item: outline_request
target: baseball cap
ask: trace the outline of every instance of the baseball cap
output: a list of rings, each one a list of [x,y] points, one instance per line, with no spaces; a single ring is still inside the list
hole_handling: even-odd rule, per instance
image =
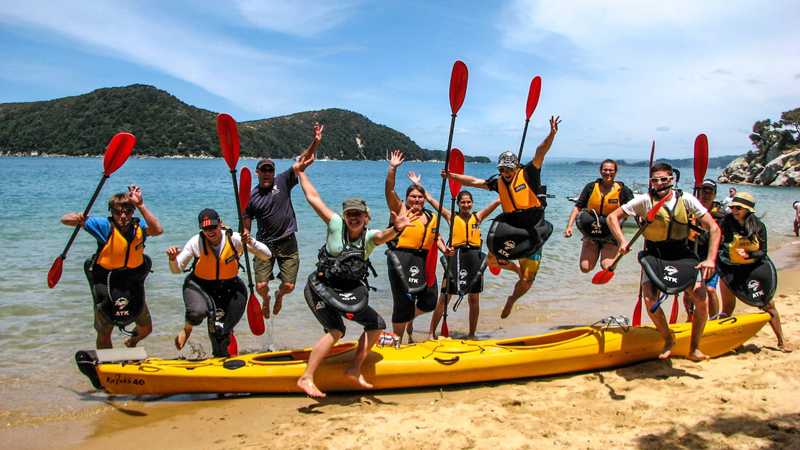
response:
[[[343,201],[342,206],[342,211],[344,212],[352,210],[367,212],[369,211],[365,200],[358,198],[348,198]]]
[[[200,212],[198,217],[199,227],[202,228],[209,226],[215,226],[219,224],[220,220],[218,213],[215,210],[207,208]]]
[[[712,189],[716,192],[717,190],[717,183],[710,179],[704,179],[700,187],[702,188],[707,187],[713,188]]]
[[[268,158],[263,158],[265,159],[260,160],[256,168],[257,170],[261,168],[262,166],[267,165],[272,166],[270,167],[275,168],[275,164],[272,160]]]
[[[499,156],[498,163],[498,167],[504,167],[515,168],[518,162],[517,157],[514,153],[508,151],[503,153]]]

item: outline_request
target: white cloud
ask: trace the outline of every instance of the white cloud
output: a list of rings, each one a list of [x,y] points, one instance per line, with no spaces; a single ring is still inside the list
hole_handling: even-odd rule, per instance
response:
[[[257,27],[277,32],[306,37],[315,35],[336,27],[347,21],[355,12],[356,8],[364,1],[297,0],[286,1],[282,0],[238,0],[234,3],[241,13],[242,17]]]

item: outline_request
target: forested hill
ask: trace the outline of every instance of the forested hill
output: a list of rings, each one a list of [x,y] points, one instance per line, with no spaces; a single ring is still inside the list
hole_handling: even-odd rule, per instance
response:
[[[141,156],[221,156],[216,129],[216,113],[188,105],[166,92],[147,85],[132,85],[127,87],[99,89],[88,94],[42,102],[0,104],[0,154],[54,154],[75,156],[103,154],[113,135],[122,131],[134,134],[137,140],[133,154]],[[340,109],[328,109],[239,123],[242,156],[292,158],[300,154],[312,141],[314,121],[324,125],[323,140],[318,150],[318,157],[352,160],[385,160],[387,150],[400,149],[408,160],[427,160],[436,158],[432,154],[416,145],[410,138],[386,126],[373,123],[363,115]]]

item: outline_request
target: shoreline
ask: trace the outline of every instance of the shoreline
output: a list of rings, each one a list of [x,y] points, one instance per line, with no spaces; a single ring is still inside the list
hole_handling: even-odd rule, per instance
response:
[[[109,396],[101,391],[84,394],[106,405],[72,418],[4,429],[4,441],[15,448],[60,449],[87,449],[113,445],[117,450],[134,449],[151,440],[174,450],[206,448],[361,448],[365,447],[420,448],[443,445],[465,448],[535,448],[557,446],[565,448],[599,448],[611,445],[626,448],[689,448],[712,447],[749,448],[792,448],[800,430],[800,391],[800,279],[800,240],[769,253],[780,272],[776,298],[786,337],[797,351],[788,354],[778,351],[773,331],[767,325],[750,342],[731,353],[700,364],[683,359],[652,361],[604,371],[550,377],[467,384],[417,389],[333,394],[321,401],[298,395],[247,395],[239,396],[189,395],[141,399]],[[739,302],[735,313],[743,314],[757,311]],[[66,436],[58,444],[47,436]]]

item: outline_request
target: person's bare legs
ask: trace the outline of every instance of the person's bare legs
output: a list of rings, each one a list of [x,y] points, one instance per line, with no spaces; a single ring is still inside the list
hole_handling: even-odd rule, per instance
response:
[[[269,290],[268,281],[263,283],[256,283],[256,290],[262,298],[262,314],[265,319],[269,319],[271,310],[270,305],[271,298],[269,294]]]
[[[314,373],[323,360],[330,352],[333,347],[344,334],[338,330],[331,330],[315,344],[310,354],[306,369],[297,382],[297,386],[303,390],[308,396],[319,398],[323,398],[327,395],[319,390],[314,382]]]
[[[184,328],[175,339],[175,345],[177,350],[181,350],[185,345],[193,330],[193,326],[186,321]]]
[[[534,280],[532,278],[530,281],[522,279],[519,279],[515,285],[514,290],[511,295],[507,299],[506,303],[501,313],[501,319],[505,319],[510,315],[513,306],[516,301],[526,293],[528,292],[532,285]]]
[[[273,308],[272,313],[276,315],[281,311],[282,307],[282,300],[284,296],[294,291],[295,285],[290,283],[281,283],[278,290],[275,291],[275,302]]]
[[[480,312],[479,299],[479,294],[475,293],[468,294],[469,312],[469,332],[468,339],[473,340],[475,339],[475,336]]]
[[[431,321],[429,331],[428,340],[436,340],[436,330],[443,315],[445,306],[445,294],[441,292],[437,302],[436,307],[432,313]]]
[[[708,304],[708,314],[709,318],[714,317],[719,314],[720,310],[720,301],[717,293],[717,289],[707,286],[706,289]]]
[[[672,348],[675,346],[675,341],[670,332],[667,320],[661,308],[657,308],[653,314],[651,310],[657,302],[658,293],[653,285],[650,281],[646,281],[642,284],[643,290],[643,294],[648,315],[665,342],[663,349],[659,356],[659,359],[666,359],[670,357]]]
[[[580,257],[580,269],[582,273],[588,273],[594,269],[601,252],[599,245],[589,240],[582,240],[582,247]]]
[[[113,328],[106,333],[102,333],[98,332],[96,342],[96,349],[109,349],[113,348],[112,339]]]
[[[139,342],[147,337],[152,331],[152,325],[142,326],[137,325],[134,334],[123,341],[126,347],[132,348],[136,346]]]
[[[694,307],[694,311],[692,319],[692,329],[688,359],[696,361],[708,360],[710,358],[699,350],[699,346],[708,317],[708,303],[705,283],[699,283],[693,292],[688,290],[687,293],[691,292],[691,296]]]
[[[770,303],[763,309],[771,314],[770,325],[778,340],[778,347],[784,352],[788,353],[794,350],[789,346],[784,338],[782,331],[781,323],[779,314],[775,306],[774,301],[770,301]]]
[[[356,382],[361,386],[370,389],[374,386],[367,382],[363,377],[361,371],[361,367],[373,346],[376,344],[383,330],[375,330],[365,331],[359,339],[358,346],[354,357],[351,363],[343,374],[348,378]]]
[[[601,268],[606,271],[613,263],[616,259],[619,248],[618,245],[604,244],[601,250],[600,256]]]

